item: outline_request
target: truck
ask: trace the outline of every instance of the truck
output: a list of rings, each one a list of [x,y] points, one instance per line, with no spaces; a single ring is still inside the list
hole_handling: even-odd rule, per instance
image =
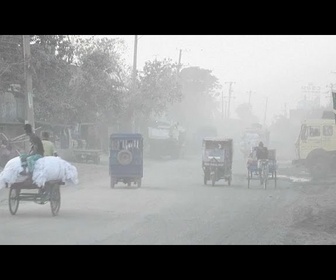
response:
[[[147,138],[149,151],[149,155],[154,158],[158,158],[164,156],[169,156],[175,159],[179,158],[182,146],[183,146],[183,128],[178,125],[178,123],[174,124],[164,121],[157,121],[152,122],[148,127],[148,133]]]
[[[309,173],[312,178],[319,178],[333,176],[336,172],[336,127],[335,120],[330,118],[322,118],[318,119],[307,119],[302,121],[299,134],[295,144],[296,158],[291,162],[298,167],[304,167]]]
[[[258,123],[253,123],[255,124],[252,124],[248,127],[246,127],[242,134],[240,144],[240,150],[241,152],[244,156],[246,158],[248,157],[250,153],[252,148],[258,145],[261,140],[267,148],[269,144],[270,133],[268,129],[263,127],[262,125]]]

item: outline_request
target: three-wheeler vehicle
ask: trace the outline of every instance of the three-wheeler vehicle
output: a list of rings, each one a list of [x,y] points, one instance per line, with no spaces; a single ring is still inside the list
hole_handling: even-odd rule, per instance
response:
[[[231,185],[232,177],[233,146],[233,140],[228,138],[208,137],[203,139],[203,142],[202,146],[203,150],[202,157],[202,166],[204,173],[204,185],[210,180],[213,187],[216,181],[223,179],[228,182],[229,187]]]
[[[133,183],[137,185],[137,187],[141,187],[142,180],[143,176],[143,136],[139,133],[113,133],[110,136],[109,173],[110,177],[110,187],[114,188],[117,183],[121,182],[129,186]]]

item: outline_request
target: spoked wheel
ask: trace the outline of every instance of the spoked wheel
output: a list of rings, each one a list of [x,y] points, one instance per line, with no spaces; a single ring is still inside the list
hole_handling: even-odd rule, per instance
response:
[[[141,186],[142,181],[143,180],[139,179],[137,181],[137,187],[140,188]]]
[[[19,205],[19,201],[20,189],[14,188],[10,188],[9,195],[9,209],[11,214],[14,215],[15,215],[18,209]]]
[[[113,188],[115,187],[116,182],[114,178],[112,177],[110,177],[110,187]]]
[[[212,186],[216,185],[215,184],[215,174],[211,174],[210,178],[211,177]]]
[[[268,170],[269,169],[265,168],[263,170],[263,181],[264,189],[268,188],[267,187],[268,177]]]
[[[60,208],[61,202],[60,186],[57,184],[56,184],[52,186],[50,192],[50,203],[52,215],[55,216],[58,214]]]

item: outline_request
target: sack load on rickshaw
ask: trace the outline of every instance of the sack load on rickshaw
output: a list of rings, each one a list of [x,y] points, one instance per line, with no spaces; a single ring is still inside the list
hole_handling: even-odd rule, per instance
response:
[[[204,184],[207,184],[207,180],[211,180],[213,186],[217,181],[223,179],[228,182],[228,185],[230,185],[232,180],[232,172],[233,150],[233,140],[224,138],[213,137],[203,138],[202,166],[204,173]]]
[[[6,186],[9,187],[9,196],[8,198],[9,210],[12,215],[15,215],[18,209],[20,201],[32,201],[39,204],[45,204],[50,202],[51,210],[53,216],[57,215],[60,208],[61,200],[60,185],[64,185],[67,183],[78,184],[78,173],[76,167],[59,157],[52,156],[38,157],[34,163],[32,173],[24,173],[24,161],[25,157],[21,158],[19,156],[9,160],[0,175],[0,189]],[[34,190],[35,188],[38,192],[24,192],[24,190]]]
[[[10,160],[9,160],[0,174],[0,189],[5,187],[6,185],[9,186],[15,183],[23,182],[31,176],[32,183],[41,188],[47,181],[54,180],[58,180],[62,181],[66,183],[77,184],[78,182],[78,175],[77,168],[68,162],[59,157],[49,156],[42,157],[36,160],[33,171],[31,175],[21,175],[24,168],[20,156],[17,156]]]
[[[118,182],[122,182],[130,187],[132,183],[137,184],[137,187],[141,187],[141,185],[143,174],[143,138],[141,134],[137,133],[115,133],[110,135],[110,149],[109,164],[110,186],[113,189]]]

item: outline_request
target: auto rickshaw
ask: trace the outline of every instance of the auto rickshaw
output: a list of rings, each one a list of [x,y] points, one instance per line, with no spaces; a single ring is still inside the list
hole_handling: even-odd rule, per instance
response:
[[[206,185],[209,179],[212,183],[212,187],[218,181],[222,179],[228,182],[229,187],[231,185],[232,177],[233,146],[233,140],[224,138],[213,137],[204,138],[202,144],[203,148],[202,161],[202,166],[204,173],[204,184]]]
[[[141,185],[143,174],[143,138],[141,134],[137,133],[114,133],[110,135],[110,147],[109,164],[110,186],[113,189],[118,182],[122,182],[130,186],[132,183],[137,184],[137,187],[141,187]]]

